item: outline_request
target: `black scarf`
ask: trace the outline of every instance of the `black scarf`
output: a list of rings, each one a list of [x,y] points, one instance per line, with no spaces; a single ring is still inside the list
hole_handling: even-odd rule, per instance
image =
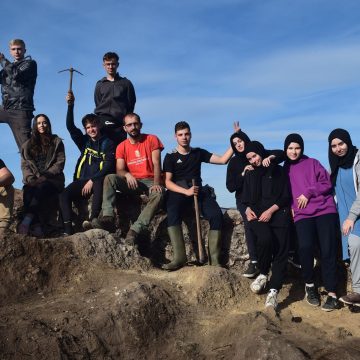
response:
[[[249,181],[248,185],[249,195],[249,204],[258,204],[262,196],[262,180],[265,173],[269,170],[262,165],[258,167],[254,167],[254,170],[248,172]],[[245,155],[251,152],[253,152],[259,155],[264,159],[266,153],[264,147],[260,142],[256,141],[252,141],[247,144],[245,151]]]
[[[239,130],[239,131],[233,134],[230,138],[230,143],[232,148],[234,152],[234,155],[244,161],[247,162],[245,151],[241,152],[238,151],[235,146],[233,142],[234,137],[235,138],[238,138],[245,142],[245,149],[250,140],[250,139],[247,134]]]
[[[337,128],[332,131],[329,135],[328,140],[329,143],[328,154],[331,173],[330,177],[332,185],[335,186],[339,167],[346,169],[351,168],[353,165],[356,154],[358,150],[352,143],[352,141],[349,132],[341,128]],[[331,143],[335,138],[342,140],[348,146],[348,150],[345,156],[341,157],[337,156],[332,152]]]
[[[304,157],[303,152],[304,154],[304,143],[303,139],[300,134],[295,133],[291,133],[285,138],[284,145],[284,150],[286,158],[286,163],[290,164],[294,164],[298,163],[299,160]],[[287,149],[291,143],[298,143],[301,149],[301,153],[298,159],[294,160],[289,159],[287,156]]]

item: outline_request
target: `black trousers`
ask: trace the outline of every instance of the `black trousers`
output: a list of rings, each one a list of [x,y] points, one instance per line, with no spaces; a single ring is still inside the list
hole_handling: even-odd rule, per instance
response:
[[[48,200],[48,198],[58,193],[57,189],[50,181],[45,181],[35,186],[24,185],[23,190],[23,197],[24,207],[25,213],[29,213],[34,215],[37,220],[39,212],[42,208],[44,201],[44,199]]]
[[[83,199],[82,190],[84,186],[88,180],[76,180],[67,186],[64,190],[60,195],[60,206],[62,214],[63,220],[65,222],[71,221],[72,209],[72,202],[78,200]],[[93,194],[91,213],[91,219],[99,216],[101,210],[103,190],[103,186],[104,176],[93,181],[92,195]]]
[[[167,221],[168,227],[172,226],[181,225],[183,212],[189,207],[193,208],[194,204],[193,196],[189,197],[182,194],[170,191],[168,191],[166,195]],[[210,230],[221,230],[222,226],[222,221],[223,217],[222,212],[218,204],[214,198],[205,190],[201,190],[198,196],[199,209],[205,219],[209,221]]]
[[[29,139],[31,131],[31,120],[33,116],[32,111],[14,110],[5,110],[0,106],[0,123],[7,123],[10,127],[12,131],[17,145],[20,152],[20,150],[22,145],[25,141]]]
[[[295,223],[298,238],[299,256],[301,265],[302,275],[305,283],[314,283],[314,273],[313,269],[314,259],[314,254],[317,244],[319,245],[320,253],[322,279],[326,290],[330,292],[336,292],[337,282],[337,251],[338,247],[337,240],[337,229],[338,215],[336,214],[328,214],[300,220]]]
[[[248,220],[245,213],[247,206],[243,204],[239,201],[237,201],[237,207],[242,217],[244,226],[246,243],[247,245],[249,256],[251,261],[257,261],[256,240],[256,239],[253,233],[250,229]]]
[[[282,287],[286,274],[287,263],[289,247],[289,226],[277,227],[273,226],[269,223],[256,221],[249,222],[250,230],[253,232],[256,238],[256,247],[258,259],[258,267],[261,274],[268,275],[268,274],[271,267],[272,275],[269,284],[270,288],[275,289],[279,291]]]

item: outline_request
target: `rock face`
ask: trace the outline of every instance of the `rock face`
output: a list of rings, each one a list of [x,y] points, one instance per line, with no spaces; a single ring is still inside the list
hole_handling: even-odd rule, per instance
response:
[[[166,231],[165,214],[159,213],[151,225],[150,231],[139,239],[139,248],[124,245],[123,236],[130,223],[118,223],[119,229],[114,235],[102,230],[91,230],[68,237],[58,237],[39,239],[7,232],[0,241],[0,359],[216,359],[360,359],[360,351],[358,314],[350,312],[346,307],[328,315],[303,303],[303,286],[298,273],[291,272],[280,296],[280,315],[264,308],[265,295],[253,295],[249,289],[250,281],[240,275],[247,257],[241,218],[237,212],[232,210],[224,213],[223,246],[223,261],[227,268],[207,266],[187,266],[175,272],[162,271],[156,267],[172,256]],[[183,230],[191,229],[185,238],[189,261],[196,260],[197,247],[191,232],[193,225],[190,216]],[[206,241],[207,224],[202,220],[202,233]]]

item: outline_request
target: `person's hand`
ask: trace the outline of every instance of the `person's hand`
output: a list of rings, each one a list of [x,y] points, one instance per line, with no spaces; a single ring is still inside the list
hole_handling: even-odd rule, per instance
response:
[[[75,99],[74,95],[72,91],[68,91],[66,98],[67,103],[70,105],[74,104],[75,100]]]
[[[254,211],[249,207],[248,206],[245,212],[247,219],[249,222],[257,219],[257,217]]]
[[[267,157],[262,160],[262,165],[265,167],[269,167],[271,163],[271,161],[276,157],[273,155],[271,155]]]
[[[255,169],[254,168],[252,165],[246,165],[241,175],[244,176],[245,176],[245,175],[247,171],[251,171]]]
[[[189,197],[191,196],[198,195],[199,191],[199,186],[192,186],[191,188],[187,189],[186,190],[185,195]]]
[[[273,212],[269,209],[265,211],[260,215],[259,220],[261,222],[269,222],[272,216]]]
[[[161,185],[153,185],[149,188],[149,192],[150,194],[154,192],[160,193],[162,192],[162,188]]]
[[[348,234],[353,230],[354,226],[354,221],[349,219],[346,219],[343,224],[342,227],[342,232],[344,236],[350,235]]]
[[[241,130],[239,123],[239,121],[234,121],[233,124],[234,132],[237,132]]]
[[[86,196],[90,195],[91,192],[93,187],[93,182],[91,179],[87,181],[87,182],[82,189],[82,196],[86,197]]]
[[[307,205],[309,200],[302,194],[303,195],[301,195],[297,198],[298,206],[299,209],[304,209]]]
[[[134,190],[138,188],[138,183],[136,179],[137,178],[135,178],[131,175],[132,174],[128,172],[128,174],[127,172],[125,176],[127,183],[127,184],[129,188],[130,189]]]

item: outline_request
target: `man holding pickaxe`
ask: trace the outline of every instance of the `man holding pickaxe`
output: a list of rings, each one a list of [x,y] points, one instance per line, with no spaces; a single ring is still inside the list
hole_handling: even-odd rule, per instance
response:
[[[106,72],[106,76],[97,82],[95,89],[94,98],[96,107],[94,111],[101,119],[103,126],[103,130],[106,135],[117,144],[126,139],[127,135],[123,128],[123,119],[125,115],[134,111],[136,99],[135,91],[132,82],[125,77],[121,77],[118,73],[117,70],[119,66],[119,56],[114,52],[108,52],[103,57],[103,65]]]

